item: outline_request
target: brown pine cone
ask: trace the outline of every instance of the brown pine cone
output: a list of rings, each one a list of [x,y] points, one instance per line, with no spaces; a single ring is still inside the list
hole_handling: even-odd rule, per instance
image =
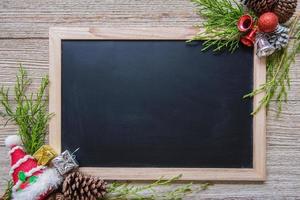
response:
[[[280,23],[284,23],[288,21],[293,15],[296,10],[297,4],[297,0],[278,0],[274,8],[274,13],[277,14]]]
[[[106,192],[106,183],[101,179],[96,177],[86,176],[81,173],[77,171],[77,172],[70,173],[65,179],[63,183],[62,189],[63,195],[64,193],[65,200],[95,200],[101,198],[103,198]]]
[[[258,15],[260,15],[271,10],[272,10],[272,8],[275,2],[275,0],[248,0],[246,6],[250,9],[251,9]]]
[[[58,191],[54,192],[45,199],[47,200],[65,200],[64,195],[60,192],[56,192]]]
[[[267,4],[269,9],[272,10],[275,5],[277,4],[278,0],[267,0]]]

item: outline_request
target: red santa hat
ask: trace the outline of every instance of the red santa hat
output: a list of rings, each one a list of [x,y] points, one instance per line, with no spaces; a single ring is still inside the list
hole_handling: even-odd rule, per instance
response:
[[[12,189],[12,200],[41,200],[45,198],[52,190],[57,188],[62,181],[61,175],[54,169],[48,168],[44,166],[39,166],[36,160],[31,156],[26,154],[21,146],[22,142],[19,136],[14,135],[6,138],[5,142],[6,146],[10,148],[9,155],[11,159],[11,167],[10,174],[12,178],[14,185]]]

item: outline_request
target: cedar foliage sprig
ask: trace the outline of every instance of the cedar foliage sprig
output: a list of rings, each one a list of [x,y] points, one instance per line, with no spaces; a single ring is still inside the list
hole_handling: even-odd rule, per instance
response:
[[[5,125],[10,121],[12,121],[18,125],[19,132],[18,132],[20,136],[26,151],[29,154],[33,154],[39,148],[44,144],[47,131],[47,126],[50,118],[53,115],[48,113],[47,108],[46,89],[49,83],[48,76],[42,78],[41,85],[36,93],[26,94],[28,89],[32,82],[32,79],[28,78],[27,73],[24,68],[20,65],[19,71],[16,77],[17,79],[16,83],[14,87],[14,94],[15,96],[13,102],[9,98],[9,88],[2,87],[0,90],[0,106],[1,104],[5,112],[1,112],[2,116],[8,118],[8,119]]]
[[[204,44],[203,51],[213,47],[213,51],[219,51],[227,48],[230,52],[234,52],[239,46],[239,42],[241,34],[238,29],[236,24],[239,18],[245,13],[244,8],[242,5],[234,0],[233,1],[229,0],[190,0],[196,4],[198,9],[196,12],[206,20],[203,24],[204,31],[200,30],[189,42],[196,40],[205,40]]]
[[[206,190],[209,185],[208,183],[201,185],[201,187],[195,190],[192,183],[186,184],[164,192],[162,192],[155,189],[160,186],[165,186],[169,185],[175,181],[179,180],[182,176],[180,175],[167,180],[161,178],[153,183],[142,186],[136,186],[126,183],[122,183],[114,182],[107,185],[107,194],[105,198],[107,200],[154,200],[158,199],[163,200],[181,200],[185,196],[200,190]]]
[[[287,92],[290,88],[290,79],[289,75],[290,67],[295,61],[296,54],[300,53],[300,30],[299,17],[295,17],[292,21],[290,25],[290,30],[289,34],[291,38],[288,44],[288,47],[276,52],[267,58],[267,82],[252,92],[244,96],[244,98],[253,97],[258,94],[265,92],[264,96],[260,102],[259,106],[254,110],[252,114],[256,113],[264,106],[269,107],[270,102],[274,97],[277,102],[278,106],[278,115],[282,110],[282,102],[285,102],[287,99]]]
[[[11,181],[7,181],[7,185],[5,191],[5,192],[1,198],[0,196],[0,200],[11,200],[12,198],[12,192],[13,182]]]

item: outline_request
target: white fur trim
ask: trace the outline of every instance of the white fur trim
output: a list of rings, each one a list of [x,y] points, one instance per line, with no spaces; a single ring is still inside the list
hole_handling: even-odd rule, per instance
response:
[[[25,162],[30,159],[35,159],[33,157],[29,155],[25,155],[25,156],[17,161],[11,168],[9,172],[10,176],[14,171],[15,169],[19,167],[19,166]]]
[[[11,135],[13,136],[8,136],[5,140],[5,145],[10,148],[13,146],[22,145],[22,141],[20,137],[16,135]]]
[[[15,151],[19,149],[23,151],[23,148],[20,146],[16,146],[14,147],[8,152],[9,154],[10,155],[15,152]]]
[[[13,192],[12,196],[12,200],[35,200],[40,196],[44,194],[50,190],[51,189],[55,189],[59,186],[63,179],[58,173],[55,169],[47,169],[40,175],[38,177],[37,181],[33,184],[29,186],[22,190],[15,192]]]
[[[29,171],[25,173],[25,177],[29,177],[33,175],[34,173],[39,171],[46,168],[44,167],[46,166],[39,166],[35,168],[34,168]],[[15,191],[19,188],[22,183],[22,181],[18,180],[18,182],[13,186],[12,190]]]

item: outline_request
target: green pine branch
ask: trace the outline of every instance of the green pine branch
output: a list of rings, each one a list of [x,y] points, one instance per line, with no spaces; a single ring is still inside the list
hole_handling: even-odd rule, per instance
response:
[[[116,182],[109,184],[107,190],[107,194],[105,198],[107,200],[158,200],[156,199],[163,200],[180,200],[187,195],[201,190],[205,190],[209,187],[208,183],[201,185],[201,187],[195,189],[192,183],[186,184],[170,189],[165,192],[157,190],[157,187],[161,186],[165,186],[169,185],[175,181],[179,180],[182,176],[180,175],[167,180],[163,180],[163,178],[158,180],[153,183],[142,186],[137,186],[131,185],[127,183],[120,183]]]
[[[2,116],[8,118],[6,125],[9,121],[13,121],[18,126],[19,130],[19,134],[21,138],[26,151],[28,154],[32,154],[39,148],[44,144],[47,131],[47,126],[50,119],[52,115],[48,113],[47,108],[46,89],[49,84],[49,80],[47,76],[42,79],[40,87],[36,93],[26,94],[29,87],[32,81],[28,78],[27,73],[24,68],[20,64],[19,74],[16,76],[17,80],[14,89],[15,98],[12,102],[9,98],[9,88],[2,87],[0,90],[0,104],[4,110],[1,113]]]
[[[189,42],[196,40],[206,40],[203,44],[204,46],[202,50],[204,51],[211,48],[215,51],[219,51],[227,48],[230,52],[234,52],[239,46],[239,42],[241,35],[237,27],[237,22],[240,17],[245,13],[244,7],[239,3],[235,1],[229,0],[190,0],[197,5],[198,11],[197,9],[198,14],[206,20],[203,24],[203,31],[200,30],[195,37],[188,41]]]
[[[182,185],[177,187],[162,191],[157,188],[160,186],[168,186],[181,178],[181,175],[180,175],[167,180],[160,179],[152,183],[142,186],[136,186],[126,183],[122,183],[114,182],[107,185],[107,193],[104,198],[101,198],[101,200],[181,200],[188,195],[201,191],[208,189],[210,185],[209,183],[202,184],[199,188],[191,183]],[[11,200],[12,185],[13,187],[12,181],[8,181],[6,190],[4,195],[2,196],[3,200]]]
[[[5,192],[1,198],[0,196],[0,200],[11,200],[12,198],[12,192],[13,182],[9,180],[8,180],[6,184]]]
[[[288,47],[276,52],[267,58],[267,82],[252,92],[244,96],[244,98],[253,97],[258,94],[265,92],[265,94],[258,107],[254,110],[252,114],[256,113],[264,106],[268,107],[272,99],[275,99],[277,101],[278,109],[278,115],[282,110],[282,103],[287,101],[287,93],[290,88],[290,79],[289,75],[290,67],[295,61],[295,58],[298,53],[300,53],[300,30],[299,17],[295,17],[292,21],[290,25],[290,30],[289,34],[291,38],[288,44]]]

